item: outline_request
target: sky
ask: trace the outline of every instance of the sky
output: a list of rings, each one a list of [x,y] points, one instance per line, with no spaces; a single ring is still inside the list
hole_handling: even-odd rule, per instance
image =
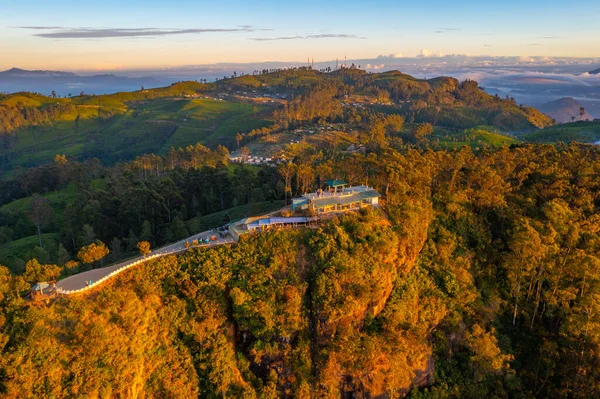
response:
[[[600,57],[600,0],[583,0],[576,2],[545,0],[488,2],[467,0],[447,1],[337,1],[269,1],[107,0],[32,0],[26,1],[0,0],[0,69],[10,68],[68,70],[106,70],[160,68],[223,63],[246,63],[271,61],[296,62],[312,59],[317,63],[341,58],[362,59],[413,57],[432,57],[451,54],[502,56]]]

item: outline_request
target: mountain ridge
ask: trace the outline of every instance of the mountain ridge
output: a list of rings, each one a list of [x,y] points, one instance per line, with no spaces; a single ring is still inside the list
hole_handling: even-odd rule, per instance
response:
[[[73,92],[91,92],[95,94],[105,94],[138,89],[142,86],[150,88],[160,86],[163,82],[153,77],[133,77],[110,74],[81,75],[71,72],[47,70],[28,70],[14,67],[4,71],[0,71],[0,92],[30,92],[47,93],[54,92],[61,97]]]

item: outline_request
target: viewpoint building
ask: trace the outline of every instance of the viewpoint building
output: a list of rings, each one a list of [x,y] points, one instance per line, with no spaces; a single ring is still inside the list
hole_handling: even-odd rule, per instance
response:
[[[380,194],[372,188],[365,185],[350,187],[344,182],[337,180],[329,180],[325,182],[326,190],[320,189],[313,193],[309,193],[292,200],[292,210],[296,210],[313,209],[318,214],[340,211],[358,210],[364,207],[378,207]]]

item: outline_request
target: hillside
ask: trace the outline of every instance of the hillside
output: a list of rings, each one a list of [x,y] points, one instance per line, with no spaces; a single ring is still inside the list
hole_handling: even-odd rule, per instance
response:
[[[538,109],[552,118],[559,123],[566,123],[578,121],[592,121],[594,118],[587,112],[581,113],[582,105],[574,99],[569,97],[565,97],[554,101],[548,102],[538,106]]]
[[[50,162],[57,153],[80,160],[98,158],[107,165],[146,153],[164,154],[172,147],[178,148],[199,143],[214,149],[221,144],[231,151],[238,149],[240,144],[238,133],[242,134],[245,145],[263,136],[288,132],[292,129],[337,122],[347,131],[361,131],[365,129],[363,121],[372,117],[371,111],[401,115],[408,123],[429,123],[442,128],[457,131],[483,126],[489,126],[514,136],[550,125],[552,121],[535,109],[516,105],[514,101],[488,95],[473,81],[460,82],[448,77],[421,80],[397,71],[370,74],[352,67],[324,73],[306,67],[288,70],[260,71],[254,74],[221,79],[215,83],[180,82],[167,87],[94,96],[78,95],[67,98],[55,98],[24,92],[0,96],[0,165],[6,173],[18,167],[32,167]]]
[[[0,98],[0,124],[2,156],[0,162],[12,166],[33,166],[49,162],[58,153],[81,159],[96,157],[106,163],[112,163],[133,158],[144,153],[166,153],[170,147],[184,147],[198,142],[214,148],[218,145],[232,145],[236,133],[269,125],[270,121],[263,119],[266,106],[259,105],[255,108],[250,104],[234,101],[225,101],[199,94],[206,91],[206,86],[191,82],[176,84],[166,88],[101,96],[79,96],[68,99],[55,99],[27,93],[18,93]]]
[[[573,122],[551,127],[526,134],[522,138],[527,141],[538,143],[554,143],[561,142],[566,143],[571,142],[594,143],[600,142],[600,122]]]
[[[325,398],[354,397],[465,398],[598,397],[600,392],[597,290],[600,286],[599,199],[600,150],[595,146],[518,144],[510,146],[445,150],[383,147],[366,153],[328,153],[304,142],[291,163],[279,167],[227,165],[222,154],[204,151],[198,166],[183,153],[163,168],[147,167],[140,159],[98,171],[98,165],[61,160],[39,178],[44,182],[56,175],[66,188],[44,195],[57,217],[41,226],[45,244],[14,273],[0,266],[0,390],[5,398],[80,397]],[[108,263],[115,255],[126,256],[139,240],[149,240],[153,247],[189,234],[188,227],[227,221],[227,212],[240,218],[253,208],[262,213],[282,199],[321,187],[321,180],[332,178],[369,185],[382,193],[382,208],[322,218],[317,228],[272,230],[243,237],[238,245],[193,250],[134,267],[85,294],[60,298],[47,304],[27,302],[18,295],[39,280],[92,268],[94,262],[74,261],[81,245],[109,243]],[[35,217],[49,212],[28,212],[40,198],[21,199],[0,209],[0,216],[15,236],[32,231],[33,237],[12,240],[16,251],[35,244]],[[464,133],[471,138],[497,140],[482,128]],[[421,138],[426,127],[418,124],[409,128]],[[61,246],[52,248],[46,234],[52,235]],[[94,173],[107,183],[91,184]],[[393,131],[391,143],[404,132]],[[439,128],[428,135],[445,135]],[[247,209],[237,209],[246,200]]]

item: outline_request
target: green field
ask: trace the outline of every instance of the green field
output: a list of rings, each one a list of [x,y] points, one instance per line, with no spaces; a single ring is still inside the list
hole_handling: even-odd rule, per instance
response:
[[[60,191],[51,192],[41,196],[46,198],[53,209],[58,223],[61,224],[63,212],[67,204],[71,203],[75,200],[76,192],[76,185],[72,183]],[[0,212],[15,213],[19,213],[27,210],[30,206],[32,199],[30,196],[25,198],[19,199],[0,207]],[[96,179],[92,181],[92,186],[97,189],[102,189],[106,182],[104,179]]]
[[[165,154],[170,147],[182,147],[199,142],[214,149],[218,144],[232,146],[236,134],[269,125],[271,122],[261,117],[264,106],[254,107],[249,103],[204,98],[200,99],[161,98],[123,103],[110,96],[98,96],[83,100],[74,101],[77,112],[63,114],[51,124],[25,127],[16,131],[16,139],[10,149],[6,150],[9,161],[9,169],[17,166],[28,167],[50,162],[56,153],[83,159],[96,157],[108,164],[147,153]],[[40,104],[39,99],[19,96],[4,100],[34,106]]]
[[[0,265],[3,265],[15,270],[22,261],[26,261],[35,256],[34,249],[39,246],[39,241],[37,235],[30,236],[15,240],[0,246]],[[56,248],[58,244],[57,235],[56,233],[47,233],[41,235],[44,248]]]
[[[600,122],[575,122],[555,126],[529,133],[523,136],[524,140],[537,143],[545,143],[564,142],[566,143],[574,141],[585,143],[595,143],[600,141]]]
[[[474,148],[486,146],[491,147],[497,147],[508,146],[516,143],[519,141],[489,128],[482,127],[480,128],[469,129],[459,133],[450,133],[437,129],[429,139],[430,141],[435,142],[442,148],[449,149],[461,148],[467,146]]]

